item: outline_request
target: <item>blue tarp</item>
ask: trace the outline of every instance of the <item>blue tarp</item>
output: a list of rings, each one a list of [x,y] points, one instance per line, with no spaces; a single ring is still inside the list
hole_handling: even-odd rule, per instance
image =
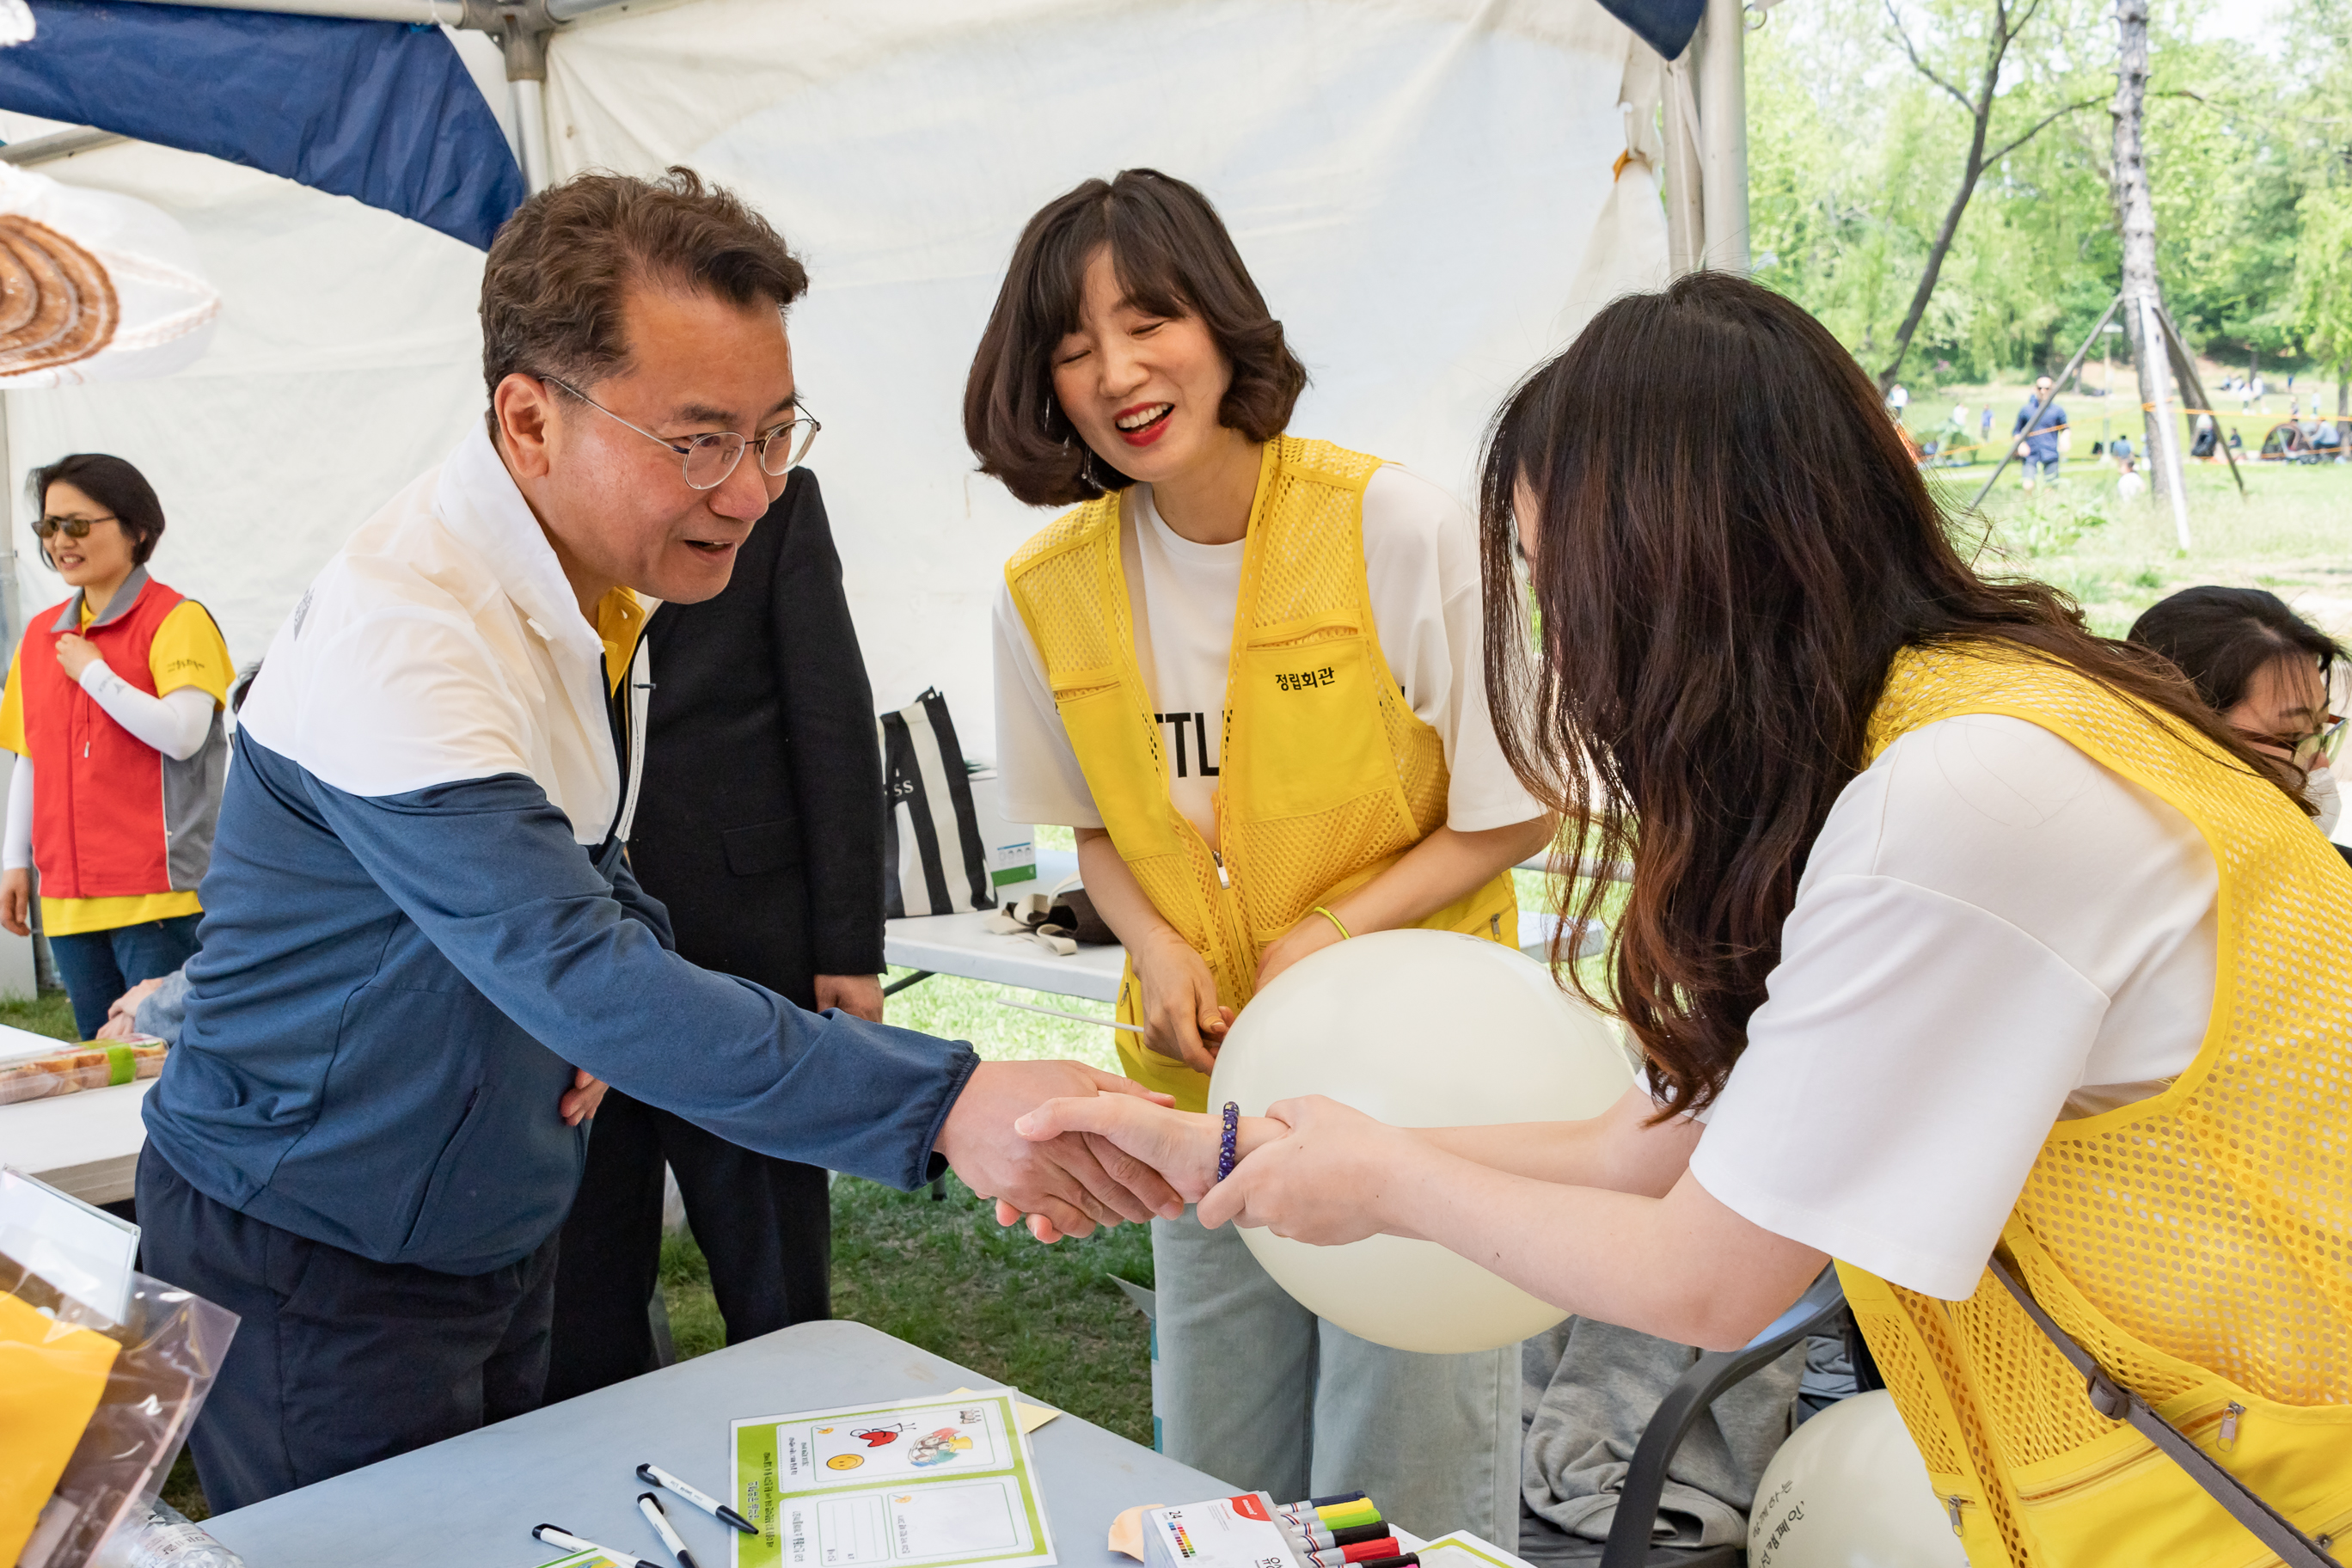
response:
[[[0,51],[0,108],[220,157],[396,213],[482,248],[528,191],[493,113],[450,43],[437,29],[399,24],[99,0],[29,0],[38,26],[33,42]]]
[[[1601,5],[1669,61],[1677,58],[1686,46],[1704,13],[1706,0],[1599,0]]]

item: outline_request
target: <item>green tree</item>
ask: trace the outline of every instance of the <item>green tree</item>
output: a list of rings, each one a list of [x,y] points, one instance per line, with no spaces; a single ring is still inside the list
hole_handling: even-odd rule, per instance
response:
[[[2099,96],[2054,97],[2044,91],[2045,73],[2017,69],[2011,58],[2045,5],[2043,0],[1927,0],[1916,29],[1895,0],[1884,0],[1892,36],[1915,72],[1959,108],[1966,119],[1966,147],[1949,198],[1927,247],[1914,289],[1878,381],[1884,389],[1897,377],[1934,297],[1945,265],[1980,182],[2055,122],[2100,102]]]
[[[2352,186],[2307,191],[2299,205],[2300,232],[2294,261],[2294,312],[2311,352],[2322,363],[2335,365],[2337,376],[2336,413],[2346,415],[2352,379]]]

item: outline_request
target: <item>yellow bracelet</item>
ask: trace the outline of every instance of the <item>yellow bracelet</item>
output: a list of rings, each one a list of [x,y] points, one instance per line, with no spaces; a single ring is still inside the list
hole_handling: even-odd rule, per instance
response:
[[[1328,907],[1317,906],[1310,911],[1324,917],[1338,931],[1342,940],[1349,939],[1351,934],[1344,924]]]

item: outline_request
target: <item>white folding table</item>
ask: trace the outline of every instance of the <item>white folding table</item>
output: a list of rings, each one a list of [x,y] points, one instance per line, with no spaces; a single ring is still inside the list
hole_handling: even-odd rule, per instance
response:
[[[152,1079],[0,1105],[0,1166],[11,1166],[95,1205],[131,1198],[136,1162],[145,1136],[140,1110]],[[0,1024],[0,1062],[73,1048],[73,1044]]]
[[[1126,954],[1119,945],[1083,945],[1069,956],[1057,956],[1031,938],[990,932],[991,913],[971,912],[940,916],[906,918],[886,921],[885,957],[888,963],[918,972],[893,983],[888,990],[899,990],[934,975],[942,974],[1106,1002],[1116,1002]],[[1077,870],[1076,855],[1062,851],[1040,851],[1037,881],[1013,885],[1005,892],[1048,891]],[[1549,911],[1521,911],[1520,949],[1540,962],[1548,959],[1550,940],[1560,921]],[[1584,934],[1575,955],[1580,958],[1598,951],[1604,935],[1596,929]],[[1539,861],[1527,868],[1543,869]]]
[[[729,1421],[990,1386],[992,1380],[860,1323],[835,1321],[801,1324],[216,1517],[205,1527],[253,1568],[313,1568],[335,1563],[466,1565],[469,1568],[530,1568],[561,1554],[531,1539],[530,1527],[550,1521],[576,1535],[665,1563],[668,1558],[635,1509],[637,1463],[650,1461],[719,1496],[733,1492]],[[1057,1560],[1065,1568],[1135,1568],[1107,1548],[1108,1529],[1117,1513],[1137,1504],[1181,1504],[1229,1495],[1236,1489],[1067,1414],[1041,1427],[1031,1439]],[[667,1513],[703,1568],[727,1568],[730,1531],[696,1509],[674,1503]]]

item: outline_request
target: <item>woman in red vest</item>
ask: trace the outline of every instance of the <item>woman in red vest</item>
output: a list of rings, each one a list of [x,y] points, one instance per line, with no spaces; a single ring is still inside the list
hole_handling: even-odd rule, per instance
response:
[[[33,472],[27,489],[41,513],[33,526],[46,558],[76,594],[33,618],[12,661],[0,703],[0,746],[16,753],[0,862],[0,928],[28,935],[33,865],[40,869],[41,921],[84,1038],[95,1038],[113,999],[138,982],[170,973],[194,953],[201,909],[195,890],[207,867],[228,752],[220,713],[233,670],[223,637],[204,606],[150,577],[145,565],[166,525],[155,491],[133,466],[111,455],[75,454]]]

